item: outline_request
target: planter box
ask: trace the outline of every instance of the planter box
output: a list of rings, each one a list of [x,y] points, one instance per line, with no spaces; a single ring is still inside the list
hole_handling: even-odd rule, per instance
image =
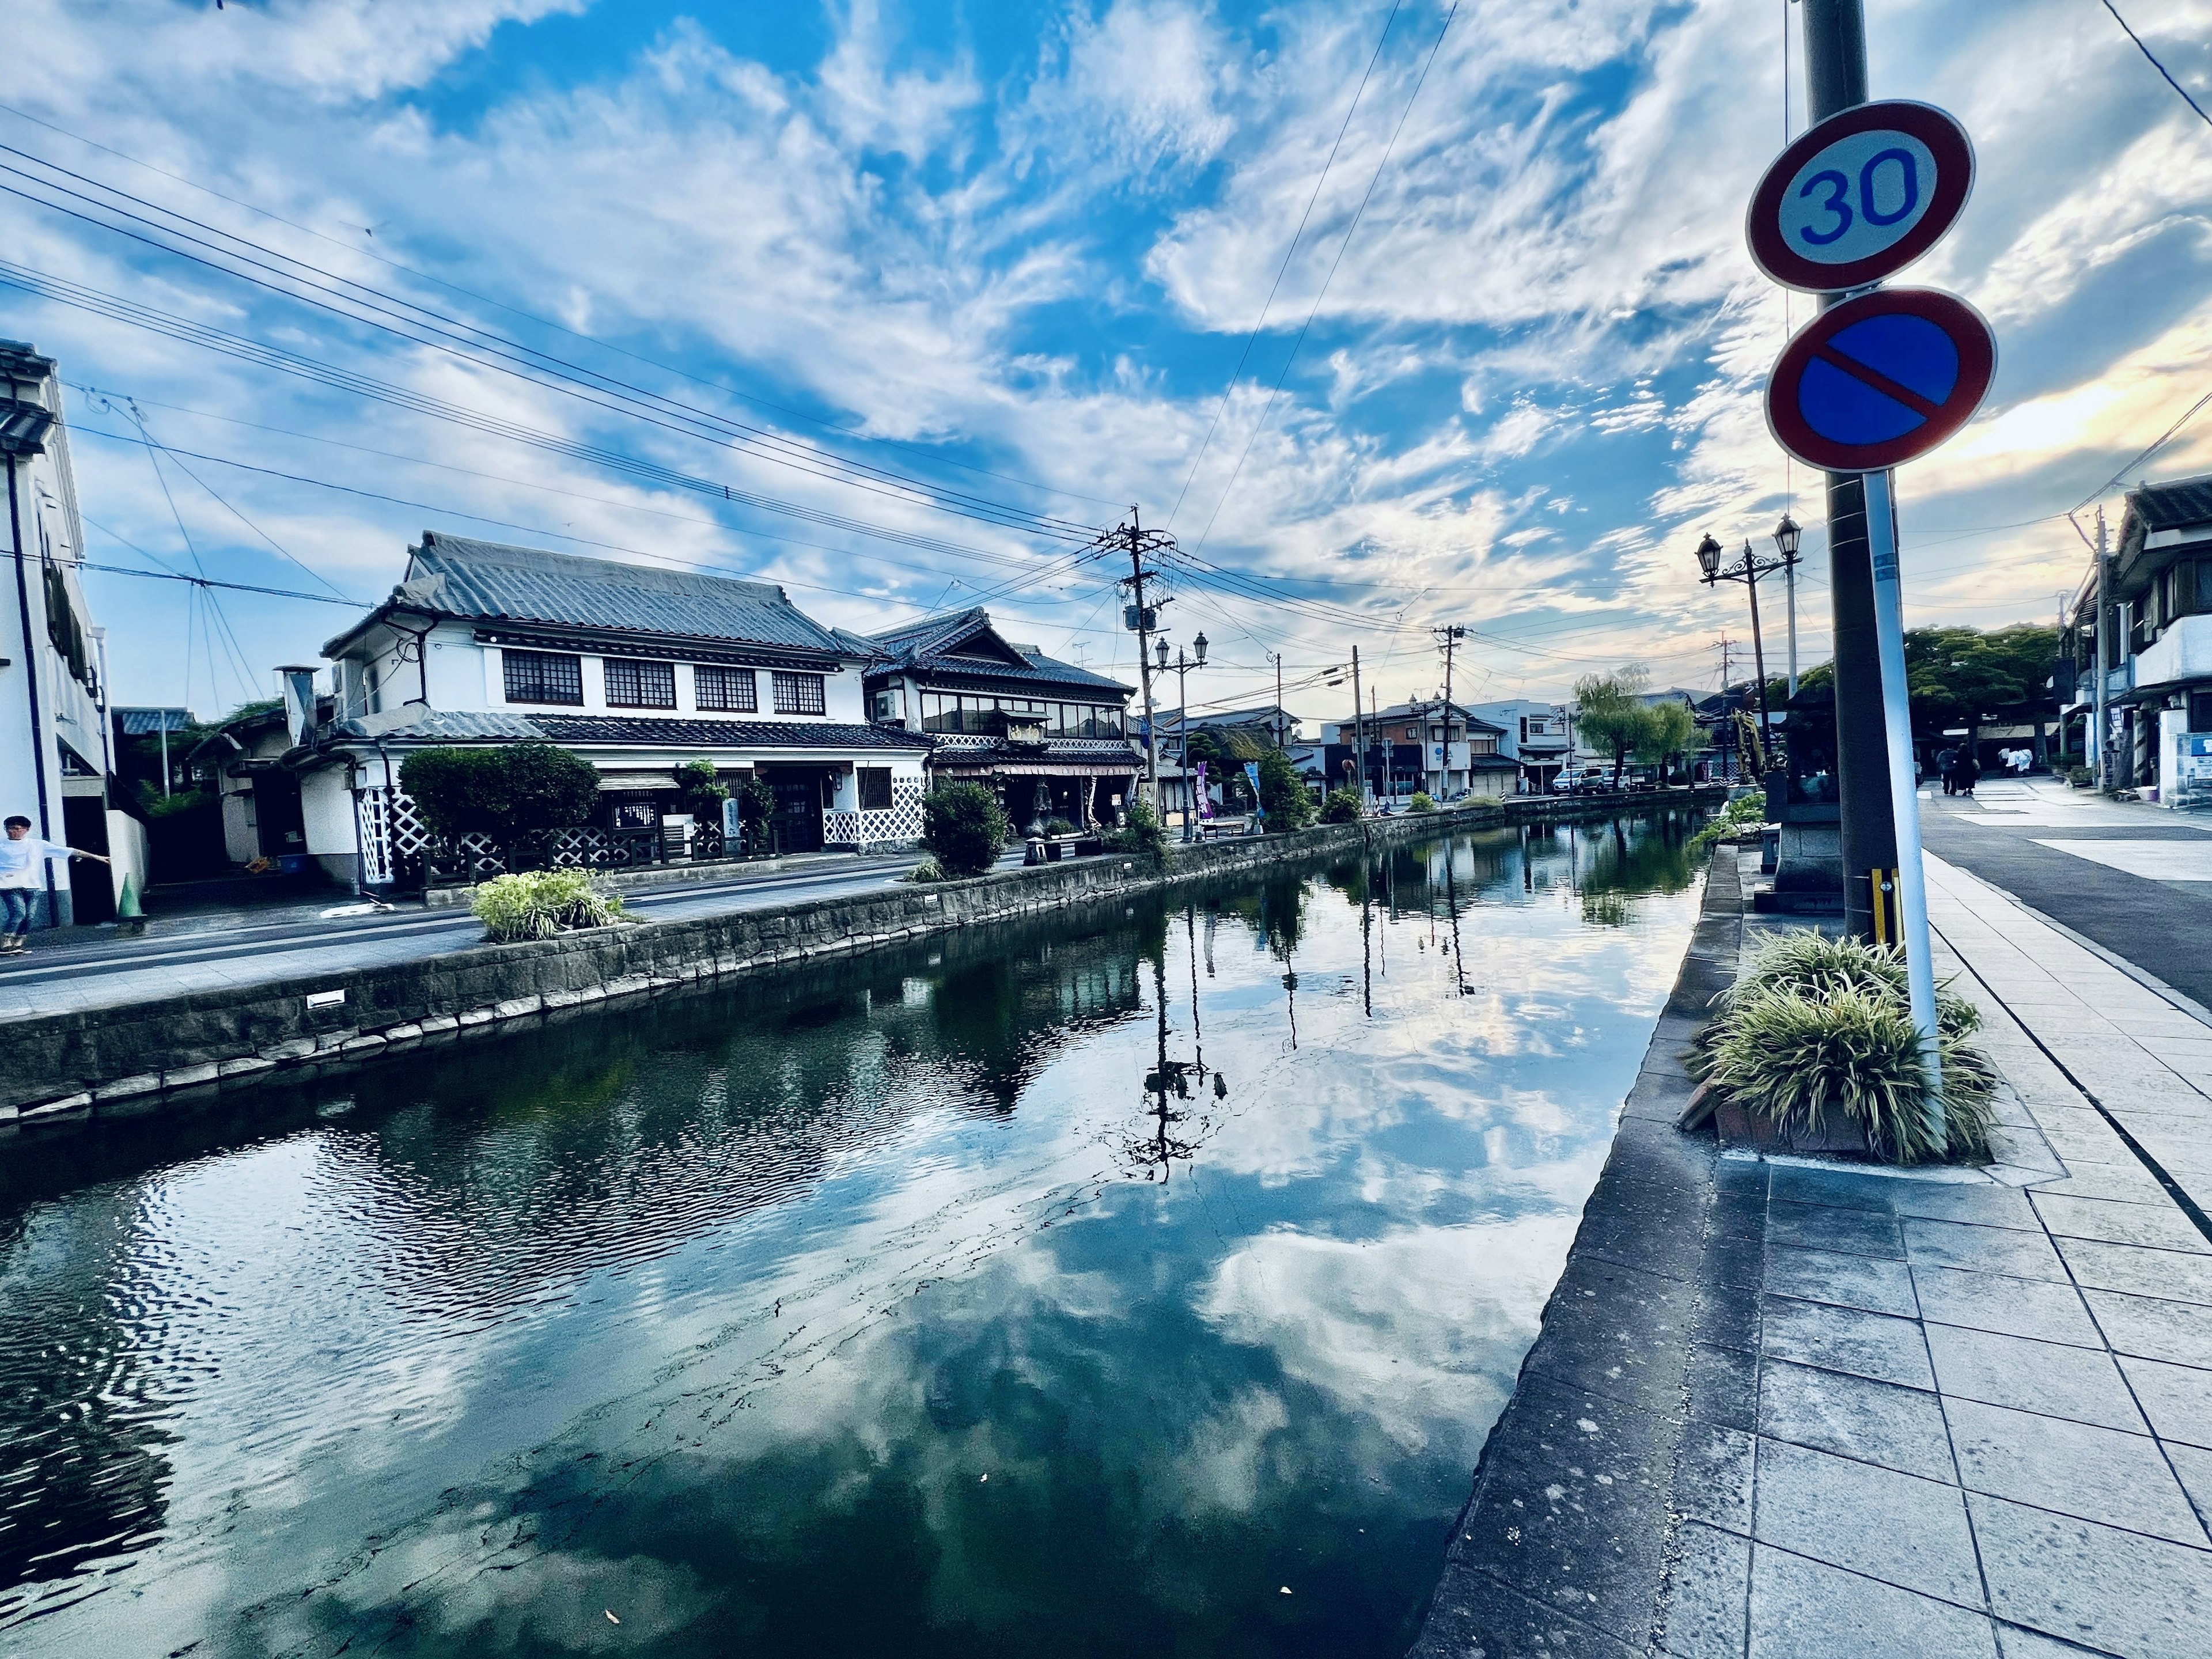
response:
[[[1762,1152],[1814,1155],[1854,1154],[1863,1157],[1874,1156],[1862,1127],[1846,1120],[1833,1120],[1819,1135],[1788,1135],[1764,1119],[1755,1119],[1733,1102],[1724,1102],[1715,1109],[1714,1121],[1719,1140],[1723,1146],[1749,1146]]]

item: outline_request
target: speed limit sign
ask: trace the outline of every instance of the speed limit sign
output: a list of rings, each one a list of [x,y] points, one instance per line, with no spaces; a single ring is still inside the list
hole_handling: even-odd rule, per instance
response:
[[[1816,125],[1791,143],[1771,166],[1753,194],[1746,227],[1752,255],[1764,273],[1785,286],[1820,293],[1863,288],[1899,270],[1931,248],[1957,219],[1971,191],[1974,170],[1973,151],[1964,129],[1949,113],[1909,100],[1857,105]]]

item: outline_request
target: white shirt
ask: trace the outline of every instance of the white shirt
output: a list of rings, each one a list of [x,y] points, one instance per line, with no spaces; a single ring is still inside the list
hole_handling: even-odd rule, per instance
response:
[[[65,861],[70,855],[71,848],[27,836],[21,839],[0,836],[0,888],[31,889],[42,885],[40,870],[41,854],[47,860]]]

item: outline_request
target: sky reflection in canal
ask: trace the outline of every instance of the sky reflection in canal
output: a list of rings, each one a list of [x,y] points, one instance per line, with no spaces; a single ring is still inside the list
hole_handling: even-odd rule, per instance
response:
[[[1396,1655],[1411,1638],[1483,1437],[1511,1387],[1695,915],[1681,823],[1488,833],[1167,905],[1140,901],[1110,930],[1079,936],[1065,917],[442,1050],[244,1104],[252,1131],[215,1119],[9,1153],[0,1200],[0,1641],[21,1654],[560,1653]]]

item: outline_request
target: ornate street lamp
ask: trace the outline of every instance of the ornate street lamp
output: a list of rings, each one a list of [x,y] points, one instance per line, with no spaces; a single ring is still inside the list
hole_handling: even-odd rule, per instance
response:
[[[1802,530],[1786,511],[1773,533],[1773,540],[1781,556],[1784,570],[1786,599],[1788,695],[1794,700],[1798,689],[1798,665],[1796,629],[1796,574]]]
[[[1774,533],[1780,557],[1761,560],[1747,539],[1737,561],[1723,567],[1723,548],[1710,532],[1703,537],[1694,551],[1704,582],[1710,586],[1723,581],[1741,581],[1747,588],[1754,651],[1754,665],[1759,690],[1761,746],[1770,764],[1771,757],[1771,713],[1764,665],[1762,635],[1756,584],[1759,577],[1778,569],[1790,572],[1794,579],[1799,528],[1786,514]],[[1794,660],[1794,605],[1792,624]]]

